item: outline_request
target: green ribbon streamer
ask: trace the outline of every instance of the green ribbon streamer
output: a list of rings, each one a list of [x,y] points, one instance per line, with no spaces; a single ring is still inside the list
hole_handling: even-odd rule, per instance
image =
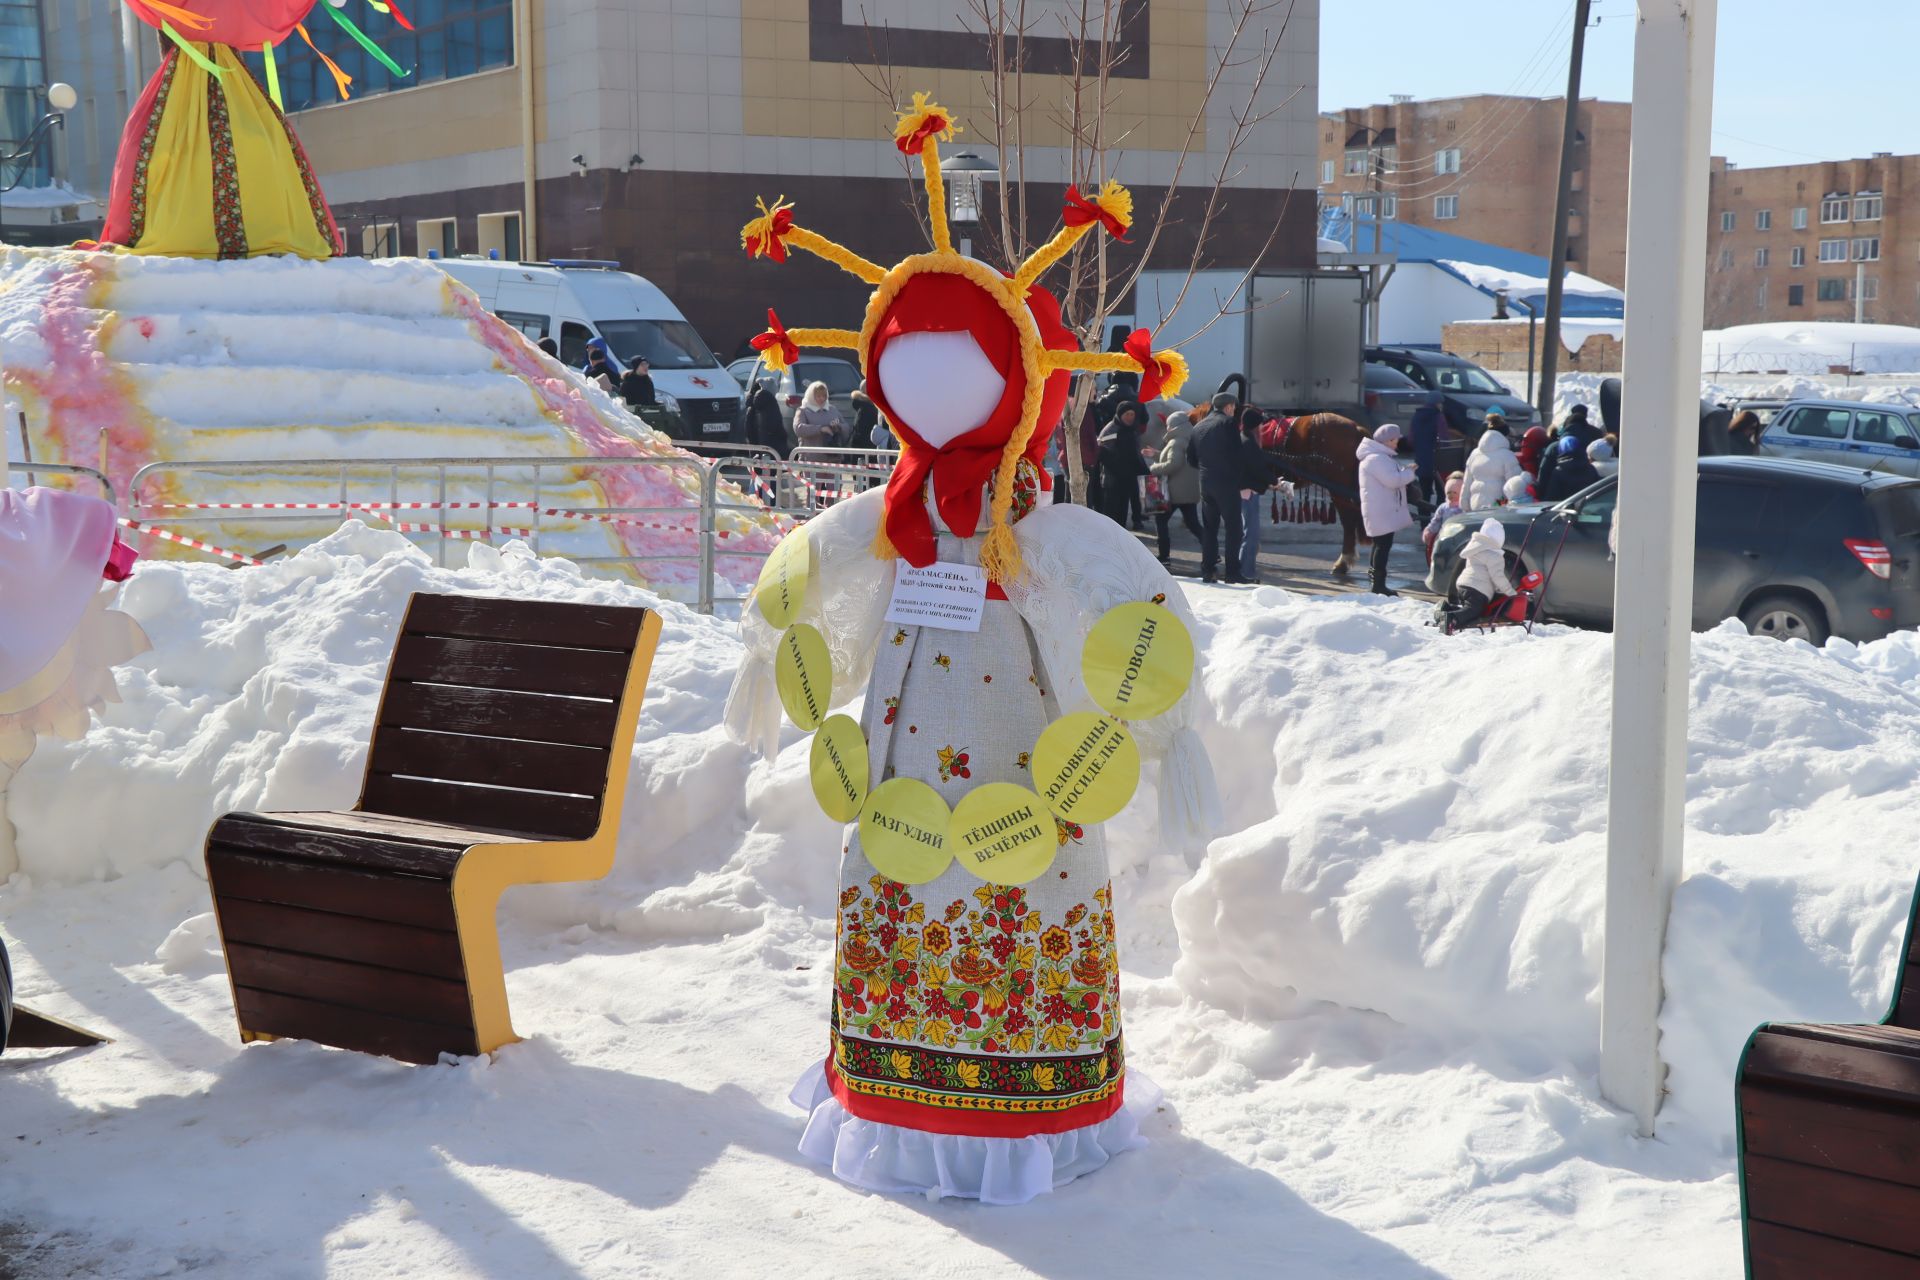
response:
[[[262,52],[269,96],[276,108],[284,112],[284,108],[277,69],[275,52],[272,42],[265,42],[262,46]]]
[[[224,71],[199,51],[173,28],[171,24],[163,21],[161,25],[162,32],[171,39],[188,58],[214,78],[218,79],[224,77]]]
[[[335,22],[371,56],[395,76],[403,78],[410,74],[389,57],[381,48],[328,0],[322,0],[319,5]]]

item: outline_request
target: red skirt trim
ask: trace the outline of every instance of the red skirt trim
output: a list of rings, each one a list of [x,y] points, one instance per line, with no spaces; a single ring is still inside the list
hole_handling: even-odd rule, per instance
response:
[[[921,1131],[973,1137],[1014,1138],[1067,1132],[1097,1124],[1115,1115],[1124,1102],[1124,1076],[1115,1080],[1105,1096],[1060,1110],[1025,1113],[950,1108],[863,1094],[850,1087],[829,1056],[824,1066],[835,1099],[851,1114],[859,1118]]]

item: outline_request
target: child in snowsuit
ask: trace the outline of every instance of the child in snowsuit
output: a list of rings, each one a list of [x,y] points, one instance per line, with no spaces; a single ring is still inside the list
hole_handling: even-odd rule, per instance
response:
[[[1513,588],[1508,577],[1504,553],[1505,531],[1499,520],[1488,518],[1469,539],[1463,554],[1463,568],[1456,583],[1457,603],[1444,611],[1446,630],[1452,633],[1481,620],[1494,597],[1512,594]]]
[[[1445,481],[1444,500],[1435,510],[1434,514],[1423,531],[1422,537],[1428,563],[1431,564],[1433,549],[1442,526],[1449,517],[1462,513],[1461,498],[1464,476],[1456,471]]]

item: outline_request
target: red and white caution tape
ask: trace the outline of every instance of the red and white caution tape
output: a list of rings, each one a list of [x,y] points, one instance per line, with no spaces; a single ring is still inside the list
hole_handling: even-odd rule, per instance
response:
[[[119,518],[117,522],[121,527],[200,550],[237,563],[258,567],[266,562],[257,558],[224,549],[194,538],[146,525],[127,518]]]

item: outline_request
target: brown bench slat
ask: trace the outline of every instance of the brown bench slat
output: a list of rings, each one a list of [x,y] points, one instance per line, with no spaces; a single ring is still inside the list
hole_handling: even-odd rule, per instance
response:
[[[538,838],[581,839],[593,834],[598,824],[602,801],[598,797],[561,795],[530,791],[503,790],[371,773],[366,781],[361,803],[372,811],[397,813],[432,820],[480,822],[491,825],[509,824]]]
[[[598,797],[603,793],[611,754],[602,748],[502,740],[390,727],[377,736],[368,765],[372,773],[405,775],[423,778],[586,794]]]
[[[375,735],[388,726],[394,726],[609,749],[617,724],[617,702],[439,685],[399,682],[388,685]]]
[[[397,815],[348,810],[344,811],[289,811],[247,815],[252,818],[287,826],[329,831],[341,831],[421,844],[447,847],[520,842],[526,833],[464,824],[452,824]]]
[[[1856,1243],[1765,1222],[1749,1223],[1748,1247],[1751,1263],[1750,1280],[1819,1280],[1828,1276],[1848,1280],[1920,1280],[1920,1259],[1876,1249]]]
[[[1779,1089],[1768,1084],[1743,1080],[1738,1092],[1746,1147],[1748,1152],[1920,1187],[1920,1110],[1911,1107],[1897,1109]]]
[[[512,691],[590,696],[617,699],[623,691],[630,661],[628,654],[616,651],[559,647],[550,645],[483,641],[409,634],[398,641],[388,678]]]
[[[1746,1057],[1743,1079],[1751,1082],[1852,1097],[1891,1105],[1913,1107],[1920,1099],[1920,1034],[1880,1026],[1776,1025],[1758,1030]]]
[[[461,951],[456,933],[285,905],[229,898],[219,903],[219,919],[223,940],[366,964],[460,982],[466,981]]]
[[[1750,1153],[1744,1159],[1747,1213],[1754,1219],[1849,1240],[1900,1254],[1920,1255],[1920,1189]]]
[[[538,601],[479,598],[415,594],[402,627],[405,635],[435,635],[467,639],[504,641],[576,648],[595,648],[631,653],[638,642],[645,611],[632,608]]]
[[[293,996],[236,986],[235,995],[238,1018],[243,1026],[255,1032],[314,1041],[336,1047],[387,1056],[402,1061],[428,1065],[436,1063],[443,1052],[471,1056],[479,1051],[472,1028],[452,1028]]]
[[[275,855],[214,846],[208,849],[206,862],[211,890],[222,906],[233,899],[283,904],[445,931],[455,930],[456,920],[448,881],[373,872],[288,859]]]
[[[433,844],[382,837],[350,830],[332,830],[304,825],[286,825],[265,820],[269,815],[229,814],[216,822],[208,839],[217,846],[275,854],[311,861],[448,881],[466,847],[465,843]]]
[[[471,1003],[464,980],[455,981],[369,965],[227,941],[229,970],[236,985],[303,997],[404,1018],[455,1027],[470,1026]]]

